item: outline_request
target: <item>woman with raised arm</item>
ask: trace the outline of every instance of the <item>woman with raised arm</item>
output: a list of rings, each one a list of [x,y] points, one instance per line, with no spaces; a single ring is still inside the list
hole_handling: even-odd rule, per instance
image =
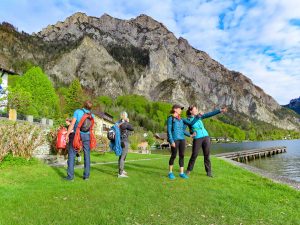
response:
[[[188,177],[184,172],[184,153],[186,144],[185,141],[185,136],[192,137],[193,137],[193,133],[192,135],[186,131],[186,129],[187,125],[191,126],[201,118],[199,117],[195,116],[194,120],[181,119],[180,115],[184,107],[176,104],[172,106],[171,114],[167,120],[167,128],[168,142],[170,143],[171,147],[171,156],[169,162],[169,172],[168,176],[171,180],[175,179],[175,174],[174,176],[173,169],[174,161],[176,157],[177,153],[178,150],[179,154],[179,160],[180,172],[179,176],[184,179],[187,179]]]
[[[199,153],[200,148],[202,148],[204,157],[204,163],[205,169],[207,176],[212,177],[211,165],[210,158],[210,146],[211,144],[209,135],[203,124],[202,119],[204,119],[217,115],[217,114],[227,112],[227,108],[226,107],[204,114],[199,114],[197,107],[192,105],[188,109],[186,113],[188,118],[186,119],[189,121],[190,125],[192,120],[193,122],[195,118],[200,116],[200,120],[193,124],[189,126],[190,128],[191,134],[192,132],[194,136],[193,139],[192,154],[188,164],[188,165],[186,173],[188,176],[193,169],[193,168]]]

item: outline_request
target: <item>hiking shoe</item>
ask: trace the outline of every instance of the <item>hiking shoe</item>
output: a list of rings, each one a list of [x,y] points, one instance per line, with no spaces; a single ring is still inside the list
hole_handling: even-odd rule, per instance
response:
[[[188,179],[189,178],[185,173],[181,173],[179,176],[184,179]]]
[[[85,181],[88,181],[89,179],[89,177],[83,177],[84,182]]]
[[[123,174],[127,175],[128,173],[124,170],[123,169]]]
[[[213,177],[212,173],[207,173],[207,176],[211,178],[213,178]]]
[[[122,174],[118,174],[118,178],[128,178],[128,176],[123,173]]]
[[[174,176],[173,172],[171,172],[168,174],[168,178],[172,180],[176,179],[175,178],[175,174]]]
[[[74,180],[74,179],[69,177],[65,177],[64,180],[66,181],[73,182]]]

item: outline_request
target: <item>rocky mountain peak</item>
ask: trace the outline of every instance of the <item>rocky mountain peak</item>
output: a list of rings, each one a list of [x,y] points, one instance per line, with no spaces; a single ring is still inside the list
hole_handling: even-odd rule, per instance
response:
[[[137,94],[145,96],[149,99],[174,103],[180,103],[184,105],[197,104],[202,111],[208,111],[226,104],[235,112],[252,118],[270,123],[281,128],[294,129],[299,129],[299,122],[293,115],[289,115],[285,118],[281,117],[282,113],[281,106],[248,78],[239,72],[231,71],[204,52],[194,48],[182,37],[178,38],[161,23],[144,14],[129,20],[121,20],[105,14],[100,17],[90,17],[83,13],[75,13],[64,21],[47,27],[37,34],[42,47],[38,55],[36,48],[25,57],[33,59],[40,58],[44,68],[53,81],[59,84],[68,84],[75,78],[79,79],[83,87],[96,95],[109,95],[115,97],[119,94]],[[6,51],[2,51],[3,56],[8,58]],[[19,55],[21,50],[17,50]]]
[[[74,14],[67,18],[66,19],[66,20],[62,22],[60,21],[58,22],[54,25],[50,25],[43,29],[42,30],[42,31],[37,34],[39,35],[46,36],[53,32],[54,31],[58,31],[62,29],[67,28],[70,26],[86,22],[86,24],[89,20],[89,17],[84,13],[78,12]]]
[[[144,14],[142,14],[131,20],[129,20],[141,26],[141,28],[145,28],[151,31],[152,30],[161,29],[168,33],[170,32],[163,24],[155,20],[151,17]]]
[[[106,13],[105,12],[102,16],[101,15],[99,19],[101,20],[105,20],[110,19],[111,20],[112,19],[116,19],[110,15]]]
[[[75,13],[69,17],[64,21],[67,23],[76,23],[80,22],[78,23],[88,22],[89,16],[88,16],[84,13],[80,12],[76,12],[78,13]]]

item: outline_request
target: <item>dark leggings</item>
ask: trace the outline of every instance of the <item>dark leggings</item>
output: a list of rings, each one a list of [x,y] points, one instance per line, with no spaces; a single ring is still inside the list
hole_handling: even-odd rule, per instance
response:
[[[189,162],[187,170],[190,171],[192,171],[196,160],[198,156],[200,148],[202,147],[204,158],[204,164],[206,172],[207,173],[211,173],[211,169],[210,154],[210,138],[208,137],[203,137],[205,138],[201,138],[195,139],[193,141],[192,154],[190,159]]]
[[[177,153],[177,148],[179,152],[179,165],[180,167],[184,167],[184,158],[185,144],[185,140],[176,140],[175,143],[176,147],[175,148],[171,147],[171,156],[169,161],[169,165],[171,166],[174,165],[174,161],[176,157]]]

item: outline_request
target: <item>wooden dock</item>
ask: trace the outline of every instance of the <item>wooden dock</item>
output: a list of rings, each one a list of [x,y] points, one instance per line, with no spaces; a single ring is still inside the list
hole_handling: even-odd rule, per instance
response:
[[[231,159],[240,162],[247,162],[251,160],[258,159],[265,157],[269,157],[273,155],[287,152],[287,148],[285,146],[282,146],[278,147],[266,148],[260,149],[256,149],[246,150],[234,152],[224,153],[214,155],[217,157],[221,157]]]

